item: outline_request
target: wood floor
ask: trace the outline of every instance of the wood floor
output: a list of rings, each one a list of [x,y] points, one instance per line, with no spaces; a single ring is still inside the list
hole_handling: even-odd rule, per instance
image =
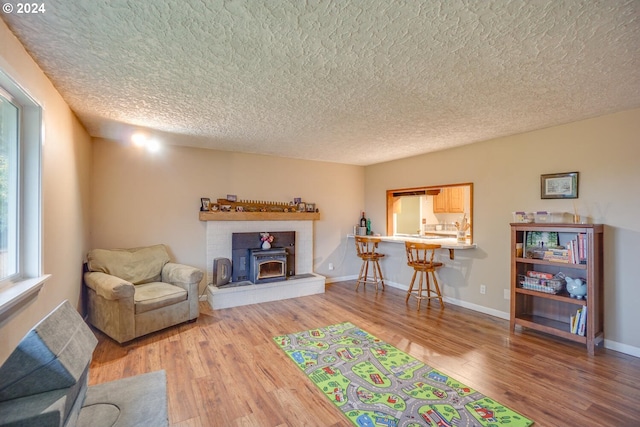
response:
[[[417,312],[415,299],[405,305],[405,292],[390,287],[376,293],[372,286],[355,291],[355,280],[327,285],[325,294],[262,304],[212,311],[206,302],[201,303],[201,314],[197,321],[146,336],[122,347],[96,330],[99,341],[90,369],[90,385],[161,369],[167,372],[169,417],[171,426],[351,426],[348,421],[271,340],[275,336],[348,321],[535,421],[535,426],[640,426],[640,359],[602,348],[597,348],[595,357],[588,357],[585,347],[529,331],[510,334],[507,321],[451,305],[440,311],[437,301]]]

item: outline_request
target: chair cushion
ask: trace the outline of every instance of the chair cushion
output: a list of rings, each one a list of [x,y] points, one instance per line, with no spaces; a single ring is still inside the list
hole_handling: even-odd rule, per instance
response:
[[[169,262],[170,258],[164,245],[154,245],[154,246],[126,249],[93,249],[87,255],[89,271],[98,271],[118,277],[136,285],[139,284],[153,282],[161,280],[161,274],[163,266]]]
[[[167,283],[159,282],[152,282],[135,286],[134,300],[135,306],[135,313],[138,314],[153,310],[174,304],[178,302],[187,300],[187,290]]]
[[[97,340],[82,318],[69,302],[67,299],[30,330],[0,368],[0,401],[15,399],[21,397],[73,386],[80,381],[91,360],[93,351],[97,344]]]

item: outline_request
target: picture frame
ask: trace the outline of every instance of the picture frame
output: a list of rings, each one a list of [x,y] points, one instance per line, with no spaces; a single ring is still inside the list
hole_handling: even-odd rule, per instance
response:
[[[226,198],[227,201],[232,202],[236,202],[237,200],[237,195],[234,195],[228,194]]]
[[[301,203],[302,201],[302,199],[298,197],[296,197],[295,199],[294,197],[294,202],[292,203],[296,204],[296,205]]]
[[[315,203],[306,203],[306,212],[315,212]]]
[[[579,172],[568,172],[564,173],[542,174],[540,183],[541,187],[541,199],[573,199],[578,197]]]
[[[306,210],[306,204],[304,202],[300,202],[299,204],[298,202],[298,212],[305,212]]]
[[[201,198],[201,206],[200,211],[209,211],[210,209],[210,198]]]

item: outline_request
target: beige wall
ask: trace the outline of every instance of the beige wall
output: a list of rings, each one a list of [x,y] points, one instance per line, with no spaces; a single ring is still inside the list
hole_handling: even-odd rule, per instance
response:
[[[88,247],[89,207],[89,172],[91,156],[91,143],[90,138],[52,84],[0,19],[0,67],[30,94],[43,107],[44,135],[42,180],[43,216],[42,220],[43,252],[43,271],[51,276],[37,298],[8,317],[0,320],[0,364],[5,360],[18,342],[31,327],[65,299],[81,310],[80,298],[82,267],[82,260]]]
[[[128,145],[106,140],[95,140],[93,154],[93,172],[91,230],[91,246],[105,248],[138,246],[159,243],[167,244],[175,260],[205,269],[205,223],[197,220],[201,197],[209,197],[212,201],[234,193],[239,199],[281,201],[289,201],[301,196],[305,202],[315,202],[322,218],[314,223],[314,272],[334,277],[345,274],[343,268],[351,264],[342,262],[346,252],[346,234],[352,230],[364,205],[364,168],[337,164],[176,146],[165,146],[161,152],[153,154]],[[328,263],[334,263],[335,270],[328,271]]]
[[[580,215],[592,217],[593,222],[605,224],[605,337],[608,346],[640,355],[640,336],[635,325],[640,293],[637,265],[640,258],[640,143],[640,109],[638,109],[537,131],[488,141],[430,154],[366,167],[365,175],[366,210],[376,224],[385,221],[385,193],[386,189],[466,182],[474,182],[474,240],[479,249],[457,252],[455,261],[447,261],[448,267],[442,271],[445,294],[466,303],[505,313],[509,313],[509,302],[503,298],[503,290],[509,288],[511,211],[522,210],[573,211],[573,200],[540,200],[540,174],[580,171],[579,196],[575,203]],[[393,263],[391,257],[383,262],[390,280],[407,284],[411,277],[399,258]],[[479,294],[480,284],[488,286],[486,295]]]

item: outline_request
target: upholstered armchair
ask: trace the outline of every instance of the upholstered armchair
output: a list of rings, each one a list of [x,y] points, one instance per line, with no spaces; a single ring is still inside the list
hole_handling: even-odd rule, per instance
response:
[[[87,258],[87,271],[84,276],[87,291],[88,319],[91,324],[118,342],[123,343],[146,334],[188,321],[194,320],[199,316],[198,297],[198,286],[204,274],[201,270],[181,264],[171,263],[164,244],[130,249],[94,249],[89,252]]]

